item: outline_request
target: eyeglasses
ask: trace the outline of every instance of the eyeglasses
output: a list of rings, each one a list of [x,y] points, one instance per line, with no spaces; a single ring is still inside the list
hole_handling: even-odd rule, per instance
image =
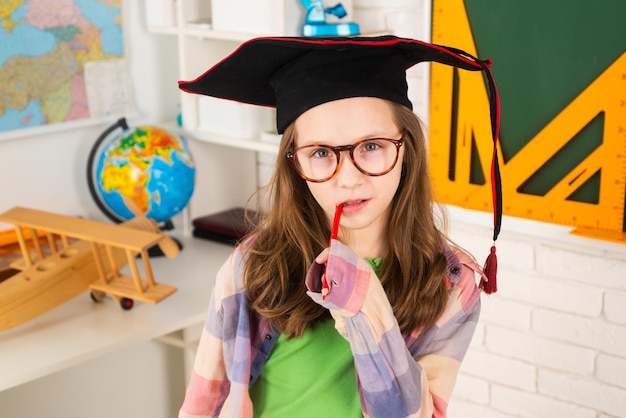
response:
[[[391,171],[397,163],[400,148],[403,143],[403,138],[398,139],[374,138],[360,141],[353,144],[334,147],[318,144],[306,145],[289,152],[285,155],[292,163],[298,174],[304,179],[311,182],[324,182],[330,180],[339,171],[341,164],[341,151],[348,151],[352,162],[359,171],[370,176],[381,176]]]

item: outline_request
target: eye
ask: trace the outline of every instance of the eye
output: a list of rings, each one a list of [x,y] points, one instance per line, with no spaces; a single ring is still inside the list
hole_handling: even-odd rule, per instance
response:
[[[332,151],[327,148],[321,147],[315,147],[317,148],[312,148],[311,153],[311,157],[316,158],[328,158],[331,154]]]
[[[357,153],[377,153],[384,150],[388,147],[387,141],[384,139],[374,138],[376,139],[367,140],[360,143],[357,147]]]
[[[368,142],[364,142],[361,147],[362,150],[367,152],[376,151],[381,148],[381,146],[378,142],[372,141],[366,141]]]

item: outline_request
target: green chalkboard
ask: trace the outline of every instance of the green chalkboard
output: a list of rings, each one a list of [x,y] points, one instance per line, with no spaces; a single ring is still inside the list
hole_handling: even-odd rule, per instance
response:
[[[479,56],[491,58],[494,63],[492,70],[497,81],[503,110],[501,117],[501,144],[504,161],[509,160],[548,123],[626,50],[626,0],[466,0],[465,5]],[[543,195],[588,155],[602,143],[604,115],[600,114],[593,120],[565,147],[519,188],[520,193]],[[599,190],[599,177],[595,176],[568,199],[597,204]]]

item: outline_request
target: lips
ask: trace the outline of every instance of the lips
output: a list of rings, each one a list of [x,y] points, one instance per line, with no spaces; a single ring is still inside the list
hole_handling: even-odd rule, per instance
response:
[[[342,204],[344,208],[350,206],[359,204],[366,201],[365,199],[360,199],[358,200],[354,200],[343,202]]]
[[[343,212],[346,213],[350,213],[355,212],[361,209],[366,205],[369,200],[370,199],[358,199],[356,200],[352,200],[346,201],[342,203],[343,207]]]

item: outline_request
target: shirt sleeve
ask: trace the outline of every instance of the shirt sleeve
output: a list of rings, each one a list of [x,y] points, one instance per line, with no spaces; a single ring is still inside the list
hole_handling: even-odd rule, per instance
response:
[[[450,281],[451,287],[449,300],[443,313],[435,325],[421,332],[417,331],[407,336],[402,335],[382,285],[368,263],[339,241],[333,240],[325,271],[330,291],[324,299],[319,292],[322,272],[321,266],[314,264],[307,275],[306,281],[309,296],[318,303],[329,309],[336,321],[337,328],[349,341],[354,357],[363,411],[366,417],[445,417],[447,406],[461,362],[466,352],[477,323],[480,309],[479,293],[474,273],[481,270],[467,257],[463,258],[456,276]]]
[[[236,250],[218,272],[206,319],[197,350],[191,377],[187,387],[183,404],[179,412],[179,418],[203,418],[223,416],[252,417],[252,406],[247,393],[249,370],[248,356],[237,356],[236,344],[244,343],[249,345],[248,338],[237,338],[238,330],[243,330],[245,336],[249,336],[249,326],[248,315],[242,314],[241,304],[245,302],[236,273],[241,261],[241,254]]]

